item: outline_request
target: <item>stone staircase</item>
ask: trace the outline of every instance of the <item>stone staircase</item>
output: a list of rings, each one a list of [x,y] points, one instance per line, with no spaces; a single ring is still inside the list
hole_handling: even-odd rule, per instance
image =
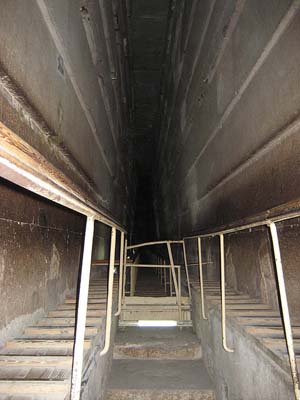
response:
[[[67,298],[65,303],[59,306],[54,311],[50,311],[46,317],[39,321],[33,326],[26,328],[22,336],[8,342],[0,350],[0,400],[18,400],[22,399],[49,400],[68,399],[70,391],[70,379],[71,375],[76,311],[76,298]],[[88,364],[93,352],[93,346],[99,343],[101,334],[103,337],[104,321],[106,313],[106,280],[93,280],[90,284],[85,336],[84,369]]]
[[[202,361],[201,345],[190,328],[145,328],[127,327],[119,330],[115,343],[113,364],[106,394],[106,400],[129,400],[133,399],[154,400],[215,400],[215,395],[208,375]]]
[[[132,296],[128,297],[125,297],[122,309],[121,317],[121,321],[155,320],[179,320],[179,315],[176,297],[153,297]],[[187,297],[181,297],[181,321],[191,322],[191,310],[190,299]]]

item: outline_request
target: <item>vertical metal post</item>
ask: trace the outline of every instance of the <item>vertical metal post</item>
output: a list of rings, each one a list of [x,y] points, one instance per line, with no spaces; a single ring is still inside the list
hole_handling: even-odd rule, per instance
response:
[[[291,371],[293,382],[295,397],[298,400],[300,399],[299,379],[293,342],[292,330],[290,318],[286,291],[280,249],[277,228],[274,222],[269,225],[272,240],[272,244],[275,262],[276,271],[278,283],[279,291],[280,305],[281,303],[283,321],[285,336],[289,358]]]
[[[175,270],[174,266],[174,262],[172,252],[171,245],[168,241],[167,244],[167,246],[170,264],[172,266],[170,267],[172,274],[174,286],[176,296],[178,305],[179,316],[179,320],[181,320],[181,302],[179,296],[178,287]]]
[[[169,269],[169,277],[170,291],[170,295],[172,298],[173,292],[172,279],[172,275],[171,266]]]
[[[188,289],[189,296],[191,299],[191,291],[189,275],[188,268],[187,257],[186,253],[186,249],[184,239],[182,242],[183,253],[185,269],[187,279]]]
[[[71,386],[71,400],[79,400],[80,396],[82,372],[83,356],[86,319],[87,308],[88,300],[89,284],[91,263],[94,231],[94,217],[87,217],[85,233],[83,256],[80,281],[80,288],[79,293],[78,308],[74,349],[72,373]]]
[[[203,277],[202,261],[201,242],[201,238],[199,237],[197,238],[198,248],[198,257],[199,273],[199,277],[200,289],[201,303],[202,317],[204,320],[208,320],[207,319],[205,312],[204,296]]]
[[[114,275],[115,256],[116,240],[116,228],[112,226],[111,234],[110,257],[109,268],[108,291],[107,305],[106,316],[105,342],[103,349],[100,353],[100,356],[104,355],[108,352],[110,345],[112,318],[113,291]]]
[[[222,321],[222,342],[224,350],[228,352],[234,352],[234,350],[229,348],[227,345],[226,334],[226,319],[225,298],[225,294],[226,296],[225,289],[225,265],[224,244],[224,238],[223,234],[219,234],[220,242],[220,253],[221,275],[221,299]]]
[[[127,270],[126,271],[127,265],[127,238],[125,239],[124,254],[124,270],[123,287],[123,297],[124,299],[126,292],[125,294],[126,290],[126,280],[127,274],[126,276]]]
[[[164,285],[165,293],[167,293],[167,271],[166,266],[164,269]],[[164,265],[165,265],[165,261],[164,260]]]
[[[180,303],[180,305],[182,304],[181,293],[181,269],[179,266],[178,271],[178,295]],[[182,316],[182,310],[181,312],[181,318]]]
[[[115,312],[115,316],[119,316],[121,312],[122,298],[123,283],[124,263],[124,239],[125,237],[124,232],[121,232],[120,244],[120,248],[119,267],[119,283],[118,302],[118,309],[116,313]]]

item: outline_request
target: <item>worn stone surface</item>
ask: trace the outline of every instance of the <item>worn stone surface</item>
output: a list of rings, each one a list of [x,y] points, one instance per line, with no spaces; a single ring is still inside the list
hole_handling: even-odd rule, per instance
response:
[[[215,396],[213,392],[209,390],[152,390],[141,390],[131,389],[129,390],[108,390],[106,397],[106,400],[134,400],[138,399],[145,400],[215,400]]]
[[[148,359],[175,360],[188,359],[192,360],[201,358],[202,352],[200,343],[196,338],[191,328],[183,328],[180,331],[176,328],[141,328],[130,327],[126,328],[119,328],[116,338],[114,349],[114,359]]]

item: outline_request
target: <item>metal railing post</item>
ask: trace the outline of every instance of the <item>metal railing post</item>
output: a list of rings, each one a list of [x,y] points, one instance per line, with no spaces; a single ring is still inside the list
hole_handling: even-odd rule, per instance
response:
[[[123,287],[123,291],[122,296],[124,300],[125,294],[126,288],[126,280],[127,274],[126,276],[127,270],[126,271],[127,265],[127,238],[125,239],[124,254],[124,267],[123,265],[124,270]]]
[[[187,279],[188,289],[189,296],[191,299],[191,291],[189,275],[188,268],[187,257],[186,253],[186,249],[184,239],[182,242],[183,253],[185,269]]]
[[[172,272],[170,267],[169,272],[169,279],[170,293],[171,298],[173,296],[173,292],[172,277]]]
[[[234,350],[229,348],[227,345],[226,334],[226,319],[225,298],[225,294],[226,296],[225,287],[225,265],[224,244],[224,235],[220,233],[219,237],[220,241],[220,254],[221,276],[221,303],[222,325],[222,342],[224,350],[228,352],[234,352]]]
[[[172,274],[174,286],[176,296],[178,305],[179,316],[179,320],[181,320],[181,299],[179,298],[179,294],[177,280],[174,266],[174,262],[172,252],[171,245],[168,241],[167,244],[166,242],[167,246],[170,264],[172,266],[170,267]]]
[[[125,237],[124,232],[121,232],[120,244],[120,248],[119,267],[119,282],[118,301],[118,309],[116,313],[115,312],[115,316],[119,316],[121,312],[122,300],[123,281],[124,263],[124,239]]]
[[[201,239],[199,236],[197,239],[198,256],[199,274],[200,291],[201,301],[202,318],[205,320],[207,320],[207,318],[205,312],[204,296],[203,277],[202,260],[201,243]]]
[[[87,217],[85,232],[83,256],[80,281],[80,286],[78,304],[78,309],[74,350],[71,385],[71,400],[79,400],[80,396],[82,373],[83,356],[86,320],[88,300],[89,284],[92,254],[94,231],[94,217]]]
[[[300,400],[299,377],[297,369],[296,359],[293,342],[293,338],[289,310],[287,297],[282,264],[277,228],[275,223],[270,223],[269,225],[272,241],[272,246],[274,255],[276,271],[277,278],[278,282],[279,292],[279,297],[282,310],[282,315],[285,334],[292,376],[295,396],[296,400]]]
[[[108,352],[110,345],[111,332],[112,318],[113,293],[114,273],[115,258],[116,238],[116,228],[112,226],[111,234],[110,257],[109,267],[108,292],[106,318],[105,339],[105,343],[103,349],[100,353],[100,357],[104,355]]]

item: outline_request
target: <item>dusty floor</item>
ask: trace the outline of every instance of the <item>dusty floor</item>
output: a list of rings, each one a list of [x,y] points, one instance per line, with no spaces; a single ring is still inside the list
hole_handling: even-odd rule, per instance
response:
[[[213,387],[201,360],[140,360],[114,360],[112,371],[108,386],[109,388],[124,389],[210,389]]]

